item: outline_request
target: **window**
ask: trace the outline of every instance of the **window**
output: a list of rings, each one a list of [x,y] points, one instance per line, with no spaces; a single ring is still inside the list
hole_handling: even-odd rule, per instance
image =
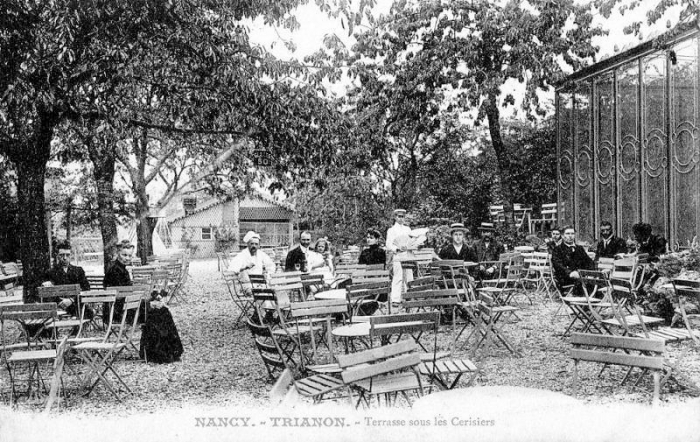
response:
[[[185,213],[185,215],[189,215],[193,213],[196,209],[197,203],[196,197],[185,197],[187,198],[183,198],[183,206]]]
[[[202,228],[201,237],[202,240],[211,240],[212,238],[212,228],[210,227],[206,227],[208,228]]]

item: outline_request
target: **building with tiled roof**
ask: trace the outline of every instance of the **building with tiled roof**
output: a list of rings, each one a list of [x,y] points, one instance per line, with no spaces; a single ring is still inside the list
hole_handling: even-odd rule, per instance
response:
[[[164,209],[174,247],[192,249],[195,257],[214,257],[217,250],[217,236],[221,238],[237,238],[233,247],[236,251],[244,246],[242,239],[247,231],[252,230],[261,235],[261,247],[273,247],[288,246],[292,244],[295,212],[292,205],[274,199],[260,192],[256,191],[240,199],[227,197],[216,198],[201,194],[187,195],[174,200]]]

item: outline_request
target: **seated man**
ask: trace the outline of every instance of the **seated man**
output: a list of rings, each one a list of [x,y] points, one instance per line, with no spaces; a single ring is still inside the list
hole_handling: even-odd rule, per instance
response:
[[[552,254],[552,264],[557,285],[561,293],[565,294],[564,287],[574,285],[574,296],[583,296],[578,269],[584,269],[589,270],[594,269],[594,263],[583,247],[575,243],[575,229],[571,226],[566,226],[563,230],[563,241],[560,245],[555,247]]]
[[[481,235],[481,239],[474,244],[475,253],[477,262],[485,262],[487,261],[494,262],[499,260],[501,254],[505,252],[503,245],[496,241],[493,236],[495,231],[493,223],[482,222],[479,228]],[[480,265],[477,271],[479,279],[486,279],[495,278],[497,268],[494,264],[488,266]]]
[[[453,223],[450,227],[450,232],[452,239],[452,243],[442,248],[438,254],[439,258],[445,260],[460,260],[464,261],[477,262],[476,254],[474,252],[469,246],[464,243],[465,235],[467,231],[463,223]]]
[[[647,223],[638,223],[633,225],[633,234],[638,245],[637,249],[637,253],[642,254],[648,254],[650,263],[658,261],[660,256],[666,253],[666,240],[662,237],[652,234],[652,226]]]
[[[83,268],[78,266],[74,266],[70,264],[71,253],[71,245],[66,240],[57,244],[57,252],[55,265],[45,274],[45,280],[42,284],[43,287],[58,285],[78,284],[83,291],[90,290],[90,285],[85,275]],[[77,306],[77,299],[64,298],[62,299],[55,299],[54,302],[57,302],[59,308],[65,310],[68,315],[75,316],[80,316]],[[93,313],[91,309],[86,309],[86,315],[89,320],[93,317]],[[51,301],[46,298],[45,301]]]
[[[311,242],[311,235],[309,231],[305,231],[300,234],[300,244],[296,247],[292,248],[288,253],[285,262],[285,272],[296,271],[301,271],[305,272],[311,270],[309,267],[308,258],[309,249]]]
[[[378,230],[372,229],[368,229],[366,238],[367,246],[361,253],[359,257],[358,264],[373,265],[379,264],[386,265],[386,251],[380,247],[379,242],[381,238],[381,234]]]
[[[547,251],[551,254],[555,247],[559,246],[562,242],[562,237],[560,228],[558,226],[554,226],[550,232],[550,238],[545,240],[547,247]]]
[[[228,269],[238,275],[244,295],[250,296],[252,289],[248,275],[251,274],[263,274],[274,273],[276,269],[274,261],[266,254],[259,250],[260,239],[260,235],[252,231],[248,231],[242,240],[247,244],[247,248],[239,252],[230,262]]]
[[[619,255],[625,254],[627,251],[626,241],[619,237],[613,235],[612,223],[605,221],[601,223],[600,231],[601,238],[596,247],[596,254],[594,260],[596,262],[601,258],[615,258]]]

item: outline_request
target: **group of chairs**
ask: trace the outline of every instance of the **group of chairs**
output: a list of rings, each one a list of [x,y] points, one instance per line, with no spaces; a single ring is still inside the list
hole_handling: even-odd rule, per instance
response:
[[[697,347],[700,338],[700,331],[692,328],[684,307],[684,299],[691,298],[700,300],[700,281],[676,279],[670,283],[679,305],[679,312],[682,316],[685,328],[674,328],[663,326],[664,319],[644,315],[639,305],[641,298],[639,291],[645,279],[646,265],[636,257],[613,260],[600,259],[597,270],[580,270],[581,294],[572,293],[573,288],[566,288],[570,292],[562,297],[563,305],[570,310],[572,319],[564,334],[567,334],[578,325],[578,331],[571,335],[572,347],[571,356],[575,363],[574,378],[574,388],[576,388],[578,363],[582,361],[604,364],[599,377],[609,365],[625,366],[626,372],[620,384],[630,381],[633,370],[641,369],[634,385],[639,384],[647,373],[652,372],[654,376],[654,402],[658,401],[661,388],[670,379],[683,387],[700,392],[697,386],[678,370],[677,363],[672,363],[666,356],[665,349],[666,343],[692,340]]]
[[[130,388],[117,371],[115,363],[124,351],[135,351],[138,357],[137,339],[139,307],[148,290],[147,286],[116,287],[100,290],[80,291],[78,284],[37,288],[40,301],[51,301],[58,297],[75,299],[78,315],[71,316],[59,309],[56,302],[43,302],[0,306],[0,323],[1,357],[7,370],[10,402],[16,404],[24,394],[34,403],[47,392],[47,383],[51,385],[46,405],[49,409],[57,396],[62,392],[65,398],[64,375],[66,368],[79,378],[78,383],[85,387],[84,395],[89,395],[100,383],[119,400],[122,389],[131,394]],[[86,369],[78,376],[79,365],[76,361],[82,361]],[[115,317],[115,305],[119,313]]]

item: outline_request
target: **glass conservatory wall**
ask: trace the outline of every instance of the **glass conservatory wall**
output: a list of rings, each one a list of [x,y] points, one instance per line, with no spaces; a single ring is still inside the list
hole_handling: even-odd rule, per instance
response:
[[[644,139],[643,158],[643,209],[642,218],[651,224],[655,232],[660,233],[666,232],[666,219],[668,196],[667,186],[666,151],[667,136],[665,121],[666,73],[666,54],[657,54],[643,59],[643,67]]]
[[[615,144],[615,128],[614,124],[615,118],[614,75],[609,71],[594,80],[594,85],[596,105],[596,113],[595,122],[596,126],[595,159],[596,194],[597,198],[596,208],[599,222],[608,221],[616,225],[616,205]]]
[[[619,130],[619,143],[617,147],[618,165],[619,211],[617,232],[623,237],[631,236],[632,225],[640,220],[640,192],[641,146],[638,133],[639,125],[639,101],[638,97],[639,87],[639,62],[635,61],[620,68],[617,77],[617,94]]]
[[[573,165],[573,94],[567,93],[559,93],[558,108],[559,116],[558,120],[559,152],[558,156],[559,160],[559,218],[562,225],[573,224],[574,220]]]
[[[580,86],[575,95],[575,117],[576,128],[575,147],[576,169],[575,179],[576,205],[576,222],[579,238],[590,238],[594,236],[594,215],[593,211],[594,203],[593,184],[594,180],[592,171],[593,161],[592,151],[591,114],[592,110],[590,104],[591,89],[589,83],[585,83]]]
[[[700,176],[698,162],[699,153],[698,148],[699,139],[698,116],[698,39],[692,39],[673,47],[677,64],[671,66],[671,169],[671,187],[674,191],[671,217],[672,229],[681,245],[685,245],[697,234],[699,213],[698,206]]]

